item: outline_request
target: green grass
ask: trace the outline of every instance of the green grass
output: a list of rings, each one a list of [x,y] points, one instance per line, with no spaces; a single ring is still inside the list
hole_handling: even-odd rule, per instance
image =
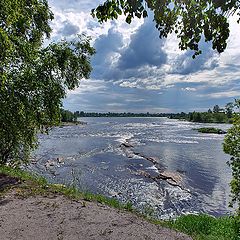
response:
[[[46,179],[22,170],[0,165],[0,173],[17,178],[21,181],[21,183],[11,187],[16,189],[17,194],[21,197],[25,197],[37,195],[62,194],[70,199],[77,200],[95,201],[118,209],[124,209],[128,211],[132,211],[140,217],[144,218],[152,223],[157,224],[174,229],[192,236],[194,240],[240,240],[240,217],[227,217],[215,218],[208,215],[201,214],[199,215],[187,215],[178,217],[176,220],[166,221],[162,221],[152,218],[152,210],[147,208],[145,215],[141,214],[133,208],[130,202],[124,204],[113,198],[108,198],[102,195],[94,194],[87,192],[81,192],[76,188],[72,186],[68,187],[60,184],[49,184]]]
[[[215,218],[208,215],[201,214],[199,215],[193,215],[179,216],[176,220],[167,222],[167,225],[171,227],[187,234],[191,236],[197,240],[240,240],[240,217],[225,217]]]
[[[16,178],[23,182],[31,183],[40,187],[40,188],[44,188],[48,186],[48,183],[46,179],[45,178],[32,173],[30,173],[26,171],[24,171],[18,168],[14,168],[2,165],[0,165],[0,173],[5,174],[12,177]]]
[[[36,195],[62,194],[67,197],[73,200],[77,200],[82,199],[88,201],[93,201],[105,204],[112,207],[119,209],[125,209],[129,211],[133,211],[132,205],[130,202],[124,203],[120,203],[117,199],[109,198],[99,194],[95,194],[88,192],[83,192],[79,191],[76,187],[72,186],[67,186],[60,184],[49,184],[45,178],[28,172],[17,168],[13,168],[6,166],[0,165],[0,173],[5,174],[12,177],[17,178],[22,182],[16,186],[10,186],[18,189],[17,193],[22,197],[26,197]],[[4,190],[7,191],[8,189]]]

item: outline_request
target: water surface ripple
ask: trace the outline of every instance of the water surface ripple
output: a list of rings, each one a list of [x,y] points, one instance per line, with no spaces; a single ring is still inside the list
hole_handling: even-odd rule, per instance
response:
[[[29,167],[35,171],[45,176],[52,182],[75,185],[81,190],[94,192],[117,198],[121,201],[131,201],[135,207],[146,213],[153,213],[160,218],[167,218],[186,213],[205,212],[217,216],[229,213],[228,203],[229,199],[229,184],[231,177],[231,172],[226,163],[229,157],[222,152],[223,135],[206,134],[200,133],[192,129],[197,127],[216,126],[212,124],[199,124],[161,118],[83,118],[87,125],[70,126],[52,129],[49,135],[39,135],[39,148],[35,154],[36,162]],[[230,125],[217,126],[226,130]]]

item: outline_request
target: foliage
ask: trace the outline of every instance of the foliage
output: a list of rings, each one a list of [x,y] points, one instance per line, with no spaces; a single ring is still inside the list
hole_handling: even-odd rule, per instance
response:
[[[233,110],[234,108],[234,104],[232,102],[228,102],[230,103],[227,103],[225,107],[227,116],[228,118],[232,118]]]
[[[202,214],[203,215],[191,215],[181,216],[175,220],[170,222],[170,226],[176,229],[194,237],[194,239],[203,240],[236,240],[240,239],[239,237],[240,225],[240,219],[237,217],[227,217],[215,218],[211,216]]]
[[[220,113],[208,112],[189,112],[185,119],[194,122],[211,123],[230,123],[232,121],[230,117],[229,119],[228,117],[225,113],[221,112]]]
[[[194,122],[209,123],[232,123],[232,118],[233,106],[232,108],[233,103],[228,103],[225,108],[226,109],[222,109],[217,105],[215,105],[212,110],[210,109],[209,108],[207,112],[195,112],[183,113],[180,115],[173,115],[172,118],[183,119]]]
[[[68,110],[61,109],[61,121],[64,122],[73,122],[77,120],[77,118],[75,114]]]
[[[221,109],[220,109],[219,105],[215,105],[213,108],[213,112],[215,113],[219,113]]]
[[[155,0],[105,0],[105,2],[97,7],[98,8],[92,10],[92,15],[97,17],[101,23],[110,19],[117,19],[119,15],[124,14],[126,17],[126,22],[130,23],[135,16],[139,18],[148,16],[148,9],[153,12],[156,25],[156,27],[159,31],[161,38],[166,37],[171,33],[175,32],[180,41],[179,46],[180,50],[190,49],[195,52],[193,56],[194,57],[202,52],[199,48],[199,43],[203,35],[205,40],[212,43],[212,48],[217,50],[220,53],[224,51],[227,45],[227,40],[229,36],[229,28],[228,17],[235,13],[240,14],[240,2],[237,0],[229,0],[225,1],[219,0],[198,1],[194,0],[184,1],[186,0],[167,0],[163,1]]]
[[[210,112],[194,112],[186,113],[182,112],[180,113],[137,113],[125,112],[119,113],[109,112],[103,113],[93,112],[89,112],[77,111],[73,113],[77,117],[167,117],[173,119],[178,119],[196,122],[211,123],[231,123],[232,119],[227,117],[229,116],[223,112],[215,113],[213,113],[210,109]]]
[[[232,176],[233,178],[230,184],[231,186],[232,199],[231,206],[236,202],[238,215],[240,215],[240,110],[240,100],[236,100],[235,106],[236,106],[238,110],[239,111],[234,114],[233,126],[229,129],[224,141],[223,148],[225,152],[226,153],[232,156],[230,160],[229,163],[232,169]]]
[[[23,0],[19,1],[13,0],[0,0],[0,7],[0,99],[0,164],[18,164],[19,162],[27,160],[30,150],[36,147],[36,134],[40,130],[44,132],[51,126],[59,122],[60,114],[61,99],[65,97],[67,89],[73,89],[78,86],[80,78],[87,78],[91,72],[90,60],[90,56],[94,53],[94,49],[90,45],[89,38],[82,34],[77,41],[53,43],[44,48],[43,45],[44,38],[50,36],[51,29],[49,23],[53,19],[53,15],[48,6],[47,1],[43,0]]]
[[[210,127],[204,127],[206,128],[201,128],[195,129],[199,132],[202,133],[206,133],[221,134],[225,134],[226,132],[221,129],[217,128]]]

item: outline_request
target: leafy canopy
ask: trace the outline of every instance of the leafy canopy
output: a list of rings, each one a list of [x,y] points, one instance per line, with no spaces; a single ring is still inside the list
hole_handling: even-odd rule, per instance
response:
[[[31,149],[36,148],[36,135],[40,130],[44,132],[51,126],[59,122],[60,116],[61,99],[64,98],[68,89],[73,89],[78,86],[80,78],[88,78],[91,70],[90,62],[90,58],[94,51],[89,42],[89,38],[83,35],[79,36],[78,40],[69,42],[63,41],[57,43],[53,43],[44,48],[43,45],[44,38],[50,36],[51,30],[49,23],[53,18],[53,15],[49,8],[46,0],[0,0],[0,130],[0,164],[12,163],[16,163],[27,160]]]
[[[104,22],[110,19],[117,19],[119,15],[124,14],[126,17],[126,22],[131,23],[132,19],[135,17],[139,18],[148,16],[148,9],[153,12],[155,24],[160,34],[160,38],[166,37],[171,33],[175,32],[179,40],[179,48],[182,50],[190,49],[194,51],[193,59],[197,55],[201,54],[201,49],[199,49],[199,43],[202,37],[204,36],[206,42],[211,41],[213,49],[215,49],[220,53],[224,51],[227,45],[227,40],[229,36],[229,24],[227,20],[230,15],[236,14],[240,15],[240,0],[156,0],[107,0],[102,4],[97,7],[98,8],[92,10],[92,15],[97,18],[100,22]]]
[[[229,163],[232,169],[232,175],[233,179],[232,179],[230,184],[231,186],[232,200],[231,204],[232,206],[235,202],[236,203],[238,207],[238,213],[240,217],[240,100],[236,100],[235,106],[238,110],[238,112],[234,113],[234,118],[233,125],[229,130],[226,136],[225,137],[223,146],[225,153],[230,154],[231,156]]]

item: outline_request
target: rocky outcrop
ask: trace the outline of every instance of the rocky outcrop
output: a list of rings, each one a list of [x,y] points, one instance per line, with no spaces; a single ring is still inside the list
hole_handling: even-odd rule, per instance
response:
[[[173,186],[176,186],[182,188],[180,189],[184,189],[183,184],[183,179],[182,175],[178,172],[172,172],[167,170],[162,166],[161,166],[157,160],[159,160],[155,157],[150,157],[143,155],[145,154],[139,153],[134,151],[134,145],[130,144],[128,139],[127,138],[125,142],[120,144],[120,148],[126,157],[130,158],[139,157],[140,157],[148,161],[149,161],[155,166],[159,173],[157,176],[152,176],[151,174],[144,170],[134,170],[135,174],[143,176],[147,178],[149,178],[156,182],[158,182],[162,180]]]

